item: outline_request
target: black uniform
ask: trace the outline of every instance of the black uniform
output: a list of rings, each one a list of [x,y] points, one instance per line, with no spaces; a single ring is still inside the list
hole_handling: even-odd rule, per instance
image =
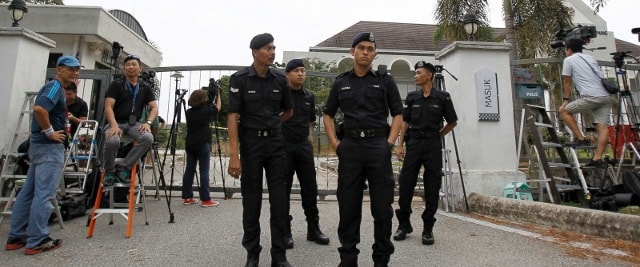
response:
[[[301,187],[302,206],[308,222],[318,224],[319,212],[317,206],[317,186],[315,166],[313,155],[313,148],[311,143],[308,138],[310,124],[316,120],[314,95],[304,87],[299,90],[291,90],[294,109],[292,118],[284,122],[282,126],[283,132],[286,142],[287,167],[285,175],[287,179],[287,196],[290,196],[294,173],[296,173]]]
[[[391,148],[387,141],[389,133],[388,115],[394,116],[402,114],[402,105],[397,86],[391,76],[369,71],[364,77],[358,77],[352,70],[337,77],[332,87],[323,113],[333,117],[339,107],[344,115],[344,137],[335,151],[339,157],[337,199],[338,197],[340,218],[338,234],[342,245],[339,249],[342,266],[357,266],[357,256],[359,251],[356,247],[360,240],[360,226],[362,214],[363,185],[367,179],[371,201],[371,212],[374,219],[374,233],[373,258],[374,262],[387,263],[395,248],[390,240],[393,213],[394,181],[391,163]]]
[[[255,68],[251,66],[242,69],[233,74],[230,79],[229,113],[238,113],[241,119],[239,127],[239,135],[242,172],[241,177],[241,191],[243,199],[243,225],[244,233],[242,244],[250,254],[259,254],[262,248],[260,244],[260,226],[259,222],[262,200],[263,170],[265,170],[269,196],[271,220],[270,221],[272,246],[271,251],[273,261],[286,261],[284,240],[288,214],[286,180],[284,173],[286,162],[283,137],[279,117],[279,113],[283,110],[288,110],[292,108],[290,96],[285,75],[273,69],[268,69],[266,78],[257,75]]]
[[[429,97],[424,97],[422,90],[409,93],[405,101],[406,105],[403,115],[403,120],[409,124],[408,133],[408,140],[406,144],[406,154],[399,178],[399,209],[395,211],[401,227],[408,226],[412,200],[419,170],[422,165],[425,169],[423,174],[425,193],[426,207],[422,215],[425,233],[431,233],[436,220],[434,216],[437,210],[439,197],[439,191],[441,187],[443,159],[442,154],[442,140],[439,132],[442,127],[443,118],[449,123],[457,122],[457,116],[450,97],[449,93],[432,89]]]

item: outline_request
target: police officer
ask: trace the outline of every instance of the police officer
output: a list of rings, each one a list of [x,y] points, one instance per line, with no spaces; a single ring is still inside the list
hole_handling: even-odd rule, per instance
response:
[[[339,158],[337,198],[338,198],[340,219],[338,229],[339,238],[342,246],[338,249],[340,254],[341,266],[357,266],[359,251],[356,247],[360,240],[360,226],[362,214],[362,203],[365,178],[368,183],[372,215],[374,219],[374,231],[373,260],[376,266],[387,266],[394,247],[391,241],[394,189],[394,181],[391,163],[392,149],[400,130],[402,119],[402,105],[397,86],[391,76],[372,70],[372,63],[377,54],[374,34],[367,32],[355,35],[350,52],[354,59],[353,69],[338,76],[332,87],[324,111],[323,119],[329,141]],[[337,138],[333,119],[339,107],[344,115],[344,138],[339,142]],[[389,112],[394,119],[390,128],[387,120]]]
[[[394,235],[394,240],[405,240],[407,234],[413,231],[410,221],[411,205],[417,180],[417,176],[421,166],[425,167],[423,175],[426,205],[422,217],[424,224],[422,236],[422,243],[426,245],[434,245],[434,239],[432,231],[436,220],[434,216],[438,208],[439,192],[442,181],[442,138],[457,125],[457,117],[450,96],[447,92],[437,90],[433,88],[433,78],[435,74],[435,68],[432,64],[421,61],[415,64],[415,82],[422,90],[410,92],[407,96],[405,101],[406,107],[403,114],[403,123],[399,143],[403,144],[405,133],[409,132],[405,157],[403,146],[399,145],[396,151],[399,160],[404,161],[399,178],[399,204],[400,208],[395,211],[400,225]],[[443,117],[447,122],[446,126],[442,127]]]
[[[271,250],[272,266],[291,266],[286,258],[285,237],[287,229],[287,183],[284,173],[286,162],[284,140],[281,129],[281,122],[290,118],[294,114],[285,75],[270,68],[275,58],[275,48],[273,35],[265,33],[254,36],[250,43],[253,59],[253,64],[234,73],[230,78],[230,87],[228,115],[228,124],[230,151],[229,174],[237,179],[241,175],[241,192],[243,199],[243,224],[244,234],[242,243],[248,253],[246,266],[258,266],[261,249],[260,240],[260,226],[259,222],[262,201],[263,169],[266,173],[271,215],[270,222],[272,246]]]
[[[282,126],[283,132],[286,142],[287,167],[285,176],[287,179],[287,196],[290,196],[294,173],[296,173],[300,184],[301,190],[302,205],[307,221],[307,240],[325,245],[330,243],[329,238],[322,233],[319,227],[319,212],[317,206],[317,185],[315,167],[315,162],[313,156],[313,148],[311,143],[308,138],[312,123],[316,120],[314,95],[310,91],[303,87],[306,76],[306,71],[304,63],[301,59],[293,59],[287,63],[285,70],[288,80],[288,86],[291,91],[294,109],[292,118],[284,122]],[[289,222],[286,242],[287,248],[293,248],[293,241],[291,233],[291,224],[292,216],[289,214]],[[290,209],[290,201],[288,201],[289,207]]]

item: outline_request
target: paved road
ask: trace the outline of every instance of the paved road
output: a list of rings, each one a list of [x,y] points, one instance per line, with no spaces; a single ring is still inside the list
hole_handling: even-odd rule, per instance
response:
[[[144,225],[143,212],[136,212],[132,238],[125,238],[125,219],[116,216],[114,225],[108,225],[106,216],[99,218],[92,238],[86,240],[86,217],[77,218],[66,222],[64,230],[54,223],[50,226],[53,238],[62,238],[64,243],[59,249],[34,256],[22,255],[23,250],[13,251],[0,250],[0,261],[2,266],[229,266],[243,266],[246,254],[240,243],[242,234],[241,217],[241,199],[236,194],[233,199],[221,200],[218,207],[183,206],[179,198],[172,199],[172,209],[175,215],[175,223],[169,224],[168,208],[164,200],[147,199],[148,225]],[[601,257],[597,260],[569,255],[566,245],[548,241],[546,237],[471,219],[463,214],[453,214],[440,211],[435,229],[436,245],[426,247],[420,243],[419,230],[410,235],[407,240],[395,243],[396,249],[389,266],[601,266],[632,266],[632,264],[617,260],[612,256]],[[331,237],[331,243],[326,247],[306,241],[306,226],[299,200],[294,200],[292,206],[294,220],[293,232],[295,247],[286,254],[293,266],[335,266],[339,263],[337,230],[338,209],[336,200],[329,198],[319,203],[322,230]],[[372,266],[371,249],[373,238],[373,225],[369,210],[370,206],[366,200],[363,208],[362,241],[359,247],[361,251],[359,262],[361,266]],[[261,255],[261,266],[269,266],[270,261],[269,250],[268,201],[264,200],[261,219],[263,251]],[[415,228],[421,228],[420,214],[423,208],[419,202],[414,202],[414,215],[412,221]],[[8,219],[0,224],[0,236],[5,239],[8,229]],[[213,198],[221,198],[222,194],[216,193]]]

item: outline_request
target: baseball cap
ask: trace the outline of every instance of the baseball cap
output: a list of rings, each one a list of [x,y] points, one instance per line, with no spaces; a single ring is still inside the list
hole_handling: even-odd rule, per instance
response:
[[[68,56],[62,56],[58,58],[56,66],[60,66],[77,67],[83,67],[85,66],[81,65],[79,61],[75,57],[66,55]]]

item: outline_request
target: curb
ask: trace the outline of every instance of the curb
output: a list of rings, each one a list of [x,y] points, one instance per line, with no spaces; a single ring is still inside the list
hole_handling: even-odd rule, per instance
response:
[[[468,197],[469,207],[471,211],[490,216],[520,222],[537,224],[558,229],[572,231],[582,234],[608,238],[621,239],[636,242],[640,242],[640,216],[616,213],[590,209],[572,207],[540,202],[532,202],[500,197],[482,195],[475,193],[471,193]]]

